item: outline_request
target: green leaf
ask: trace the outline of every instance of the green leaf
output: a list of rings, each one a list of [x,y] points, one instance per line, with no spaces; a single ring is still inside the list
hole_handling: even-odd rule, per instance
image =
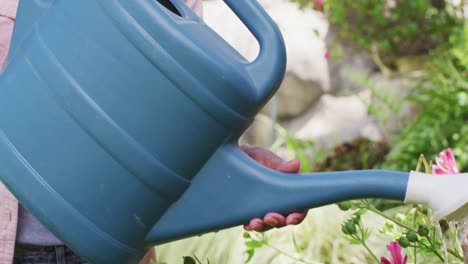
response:
[[[367,209],[363,208],[361,208],[361,209],[354,213],[353,214],[353,215],[360,216],[364,215],[367,211]]]
[[[202,263],[198,258],[197,256],[194,256],[195,259],[198,264],[202,264]]]
[[[297,242],[295,237],[295,233],[293,232],[292,234],[293,244],[296,251],[296,252],[301,253],[303,249],[299,246]]]
[[[314,29],[313,31],[316,36],[319,37],[320,37],[320,33],[319,33],[318,29]]]
[[[345,211],[349,210],[352,206],[352,205],[351,201],[345,201],[341,202],[337,203],[337,204],[340,209],[340,210]]]
[[[245,245],[249,248],[253,249],[262,247],[263,246],[263,242],[254,240],[249,241],[245,242]]]
[[[183,259],[184,262],[182,263],[187,264],[197,264],[194,258],[193,258],[189,256],[184,256]]]
[[[253,249],[249,249],[244,252],[248,255],[246,256],[248,256],[246,261],[243,263],[245,264],[249,263],[253,257],[255,253],[255,250]]]
[[[353,245],[357,245],[362,244],[362,241],[357,239],[353,239],[349,242]]]

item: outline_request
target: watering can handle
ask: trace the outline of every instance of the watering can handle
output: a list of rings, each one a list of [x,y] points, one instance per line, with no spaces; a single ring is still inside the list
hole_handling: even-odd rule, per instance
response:
[[[256,0],[224,0],[225,2],[248,28],[258,41],[260,46],[260,51],[258,57],[252,62],[247,64],[247,68],[257,89],[257,98],[258,102],[266,102],[273,94],[279,86],[284,76],[286,65],[286,52],[283,38],[276,24],[259,4]]]
[[[246,66],[247,71],[251,78],[256,89],[256,101],[259,105],[265,103],[274,93],[280,85],[285,73],[286,65],[286,51],[283,38],[276,24],[256,0],[224,0],[227,5],[238,17],[246,26],[258,41],[260,46],[260,51],[258,57],[252,62],[245,64],[245,61],[240,62]],[[185,17],[194,20],[201,20],[188,6],[184,4],[182,0],[170,0],[181,13]]]

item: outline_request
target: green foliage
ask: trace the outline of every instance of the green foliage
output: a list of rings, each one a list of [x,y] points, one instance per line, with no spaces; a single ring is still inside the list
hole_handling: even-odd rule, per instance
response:
[[[296,256],[298,255],[302,255],[303,248],[299,245],[295,237],[294,233],[292,233],[292,241],[296,254],[291,254],[274,245],[271,240],[271,236],[269,236],[264,233],[259,233],[254,231],[244,232],[244,241],[246,247],[245,254],[248,256],[244,264],[250,263],[257,249],[264,247],[266,247],[295,261],[294,263],[315,264],[313,261],[304,259],[302,256]]]
[[[300,140],[295,138],[288,134],[285,136],[286,146],[286,147],[294,152],[295,158],[299,160],[301,165],[301,171],[304,172],[309,172],[313,170],[313,163],[311,162],[310,155],[311,155],[310,151],[313,150],[313,142],[308,140]]]
[[[427,156],[434,156],[440,151],[449,147],[453,149],[460,171],[468,171],[468,44],[468,27],[452,41],[453,48],[436,50],[433,54],[432,58],[427,67],[427,71],[421,78],[418,85],[413,89],[407,99],[408,102],[415,104],[420,108],[416,119],[408,123],[401,133],[397,134],[394,144],[383,165],[386,169],[409,170],[414,167],[413,159],[423,153]]]
[[[185,256],[187,257],[183,257],[183,263],[186,264],[196,264],[196,263],[195,259],[189,256]]]
[[[452,1],[440,0],[417,0],[405,1],[371,0],[324,0],[324,7],[325,13],[331,25],[338,29],[338,37],[349,41],[359,48],[392,57],[424,54],[447,40],[454,31],[463,26],[462,5],[455,6]],[[300,4],[301,7],[314,7],[315,0],[290,0]]]
[[[203,264],[198,258],[197,256],[184,256],[183,259],[183,264]],[[208,258],[206,264],[210,264],[210,260]]]
[[[459,263],[463,260],[460,253],[461,249],[457,241],[457,234],[453,232],[456,228],[455,224],[448,224],[442,221],[442,225],[445,226],[444,239],[441,238],[442,231],[438,233],[439,223],[431,220],[430,213],[426,208],[419,205],[412,206],[406,205],[393,209],[392,212],[383,212],[374,207],[368,200],[356,200],[351,202],[351,207],[348,209],[354,210],[352,217],[345,221],[342,225],[342,231],[350,240],[350,244],[363,246],[374,259],[377,263],[381,263],[371,249],[367,244],[367,241],[371,235],[370,230],[366,228],[362,220],[369,212],[377,214],[385,220],[378,230],[380,233],[388,236],[399,243],[402,248],[405,248],[410,258],[416,263],[431,263],[437,259],[443,262],[444,259],[449,259],[451,263]],[[448,254],[445,256],[440,243],[444,243]],[[456,241],[447,245],[446,241]],[[418,258],[423,260],[418,262]]]

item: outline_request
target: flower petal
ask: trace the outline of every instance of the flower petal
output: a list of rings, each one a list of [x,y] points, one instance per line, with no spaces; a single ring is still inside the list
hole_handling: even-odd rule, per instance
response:
[[[451,172],[452,173],[459,173],[456,162],[453,152],[451,148],[449,148],[444,151],[445,156],[445,160],[447,167]]]
[[[403,260],[401,252],[402,250],[401,246],[397,243],[399,242],[392,241],[387,247],[387,249],[390,253],[392,257],[393,263],[394,264],[399,264],[403,263]]]
[[[441,151],[435,159],[436,162],[438,167],[444,171],[444,172],[439,171],[441,170],[436,171],[439,173],[433,173],[436,174],[455,174],[459,173],[459,171],[457,167],[455,158],[453,152],[450,148]]]
[[[382,256],[380,260],[381,260],[381,264],[392,264],[390,260],[387,258]]]
[[[437,165],[433,164],[432,167],[432,174],[435,175],[441,175],[448,174],[450,173],[446,170],[442,168]]]
[[[315,6],[318,10],[319,9],[323,6],[323,0],[316,0],[315,2]]]

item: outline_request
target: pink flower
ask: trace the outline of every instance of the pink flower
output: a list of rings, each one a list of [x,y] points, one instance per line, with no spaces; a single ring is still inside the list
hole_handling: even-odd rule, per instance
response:
[[[331,55],[330,51],[326,51],[324,55],[325,59],[329,60],[328,59],[332,56]]]
[[[315,3],[315,8],[317,9],[321,9],[323,5],[323,0],[316,0]]]
[[[388,245],[387,246],[387,250],[391,255],[391,259],[382,256],[381,259],[381,264],[406,264],[407,260],[407,256],[406,254],[403,258],[402,253],[402,249],[398,242],[393,241]]]
[[[453,152],[449,147],[448,149],[441,151],[437,157],[435,158],[436,162],[436,164],[432,165],[432,170],[433,174],[437,175],[450,174],[456,174],[460,173],[457,167]]]

